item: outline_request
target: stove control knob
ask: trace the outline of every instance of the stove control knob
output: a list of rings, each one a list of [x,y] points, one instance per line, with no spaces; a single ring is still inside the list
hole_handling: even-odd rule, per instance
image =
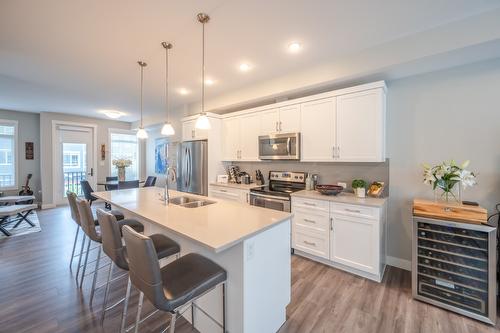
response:
[[[298,179],[298,176],[293,177],[296,179]]]
[[[303,178],[303,176],[298,177],[302,180]]]

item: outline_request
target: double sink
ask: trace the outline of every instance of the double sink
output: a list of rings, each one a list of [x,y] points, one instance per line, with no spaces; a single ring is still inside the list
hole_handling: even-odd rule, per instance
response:
[[[176,205],[187,208],[196,208],[216,203],[215,201],[206,200],[185,196],[178,196],[180,197],[175,197],[170,199],[169,203]]]

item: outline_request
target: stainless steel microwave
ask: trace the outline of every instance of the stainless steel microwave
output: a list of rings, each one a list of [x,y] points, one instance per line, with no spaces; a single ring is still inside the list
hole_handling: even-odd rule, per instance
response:
[[[259,158],[262,160],[300,160],[300,133],[285,133],[283,134],[275,134],[263,136],[259,136]]]

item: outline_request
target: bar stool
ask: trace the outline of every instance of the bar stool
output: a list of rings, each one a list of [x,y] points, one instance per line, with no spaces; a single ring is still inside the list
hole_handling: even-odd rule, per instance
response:
[[[96,228],[95,222],[89,202],[81,199],[77,199],[77,204],[81,226],[83,230],[88,238],[87,251],[86,250],[82,274],[80,282],[80,288],[82,288],[88,261],[90,246],[92,241],[99,244],[102,244],[102,238],[100,233]],[[101,258],[102,247],[98,245],[98,252],[94,271],[89,274],[94,273],[90,298],[90,304],[92,304],[98,272],[99,269],[104,268],[99,266]],[[117,222],[122,227],[126,225],[129,226],[138,232],[144,232],[144,226],[136,220],[132,219],[123,219]]]
[[[108,277],[106,285],[105,294],[102,308],[101,325],[103,324],[105,317],[105,313],[119,304],[124,300],[124,308],[122,314],[121,329],[122,333],[125,329],[126,319],[128,304],[130,296],[131,283],[130,278],[128,280],[127,289],[125,297],[108,308],[106,308],[110,285],[114,281],[124,276],[128,276],[129,267],[126,247],[123,245],[120,227],[117,221],[113,215],[101,209],[97,209],[97,215],[101,231],[103,252],[111,259],[112,263],[108,272]],[[157,260],[169,257],[175,254],[178,259],[180,251],[180,245],[168,237],[160,234],[155,234],[150,236],[157,255]],[[127,273],[112,279],[114,263],[120,269],[127,271]]]
[[[80,252],[75,256],[76,245],[78,240],[79,233],[81,228],[80,216],[78,211],[77,202],[77,196],[75,192],[67,191],[66,193],[70,209],[72,220],[77,224],[77,228],[76,232],[71,256],[70,265],[70,270],[74,259],[77,255],[79,257],[77,270],[76,277],[77,282],[80,269],[82,255],[84,252],[84,246],[86,238],[85,232],[83,233],[83,237]],[[111,210],[110,213],[114,215],[118,220],[124,219],[124,214],[117,210]],[[97,224],[97,220],[95,220],[95,224]]]
[[[170,333],[174,333],[176,318],[181,307],[190,303],[193,309],[196,300],[222,284],[223,310],[223,322],[219,323],[213,317],[206,315],[226,332],[225,317],[226,298],[225,293],[227,273],[222,267],[205,257],[195,253],[188,254],[160,268],[155,248],[152,239],[136,232],[130,227],[126,226],[122,229],[129,260],[129,274],[131,282],[140,292],[139,302],[135,327],[135,332],[137,333],[144,295],[158,310],[171,312]]]

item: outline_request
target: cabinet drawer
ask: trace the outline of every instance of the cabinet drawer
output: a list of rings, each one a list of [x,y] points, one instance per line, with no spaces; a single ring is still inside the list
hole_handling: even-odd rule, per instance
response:
[[[331,214],[340,214],[359,217],[365,217],[379,219],[379,212],[378,208],[364,206],[358,205],[343,204],[337,203],[331,203]]]
[[[299,227],[294,228],[294,241],[293,239],[294,248],[301,251],[320,257],[328,259],[329,257],[329,239],[328,234],[323,235],[310,232]]]
[[[294,211],[293,222],[294,226],[297,226],[319,232],[328,232],[330,225],[330,220],[328,216],[321,213],[319,214],[314,214],[314,212],[310,212],[306,214],[301,211]]]
[[[209,195],[213,197],[229,200],[236,201],[240,201],[240,197],[241,193],[240,190],[236,189],[232,189],[223,187],[214,187],[210,187]]]
[[[318,211],[326,212],[324,213],[329,214],[329,201],[314,200],[302,198],[292,198],[292,211],[294,211],[293,207],[297,210],[302,209]]]

